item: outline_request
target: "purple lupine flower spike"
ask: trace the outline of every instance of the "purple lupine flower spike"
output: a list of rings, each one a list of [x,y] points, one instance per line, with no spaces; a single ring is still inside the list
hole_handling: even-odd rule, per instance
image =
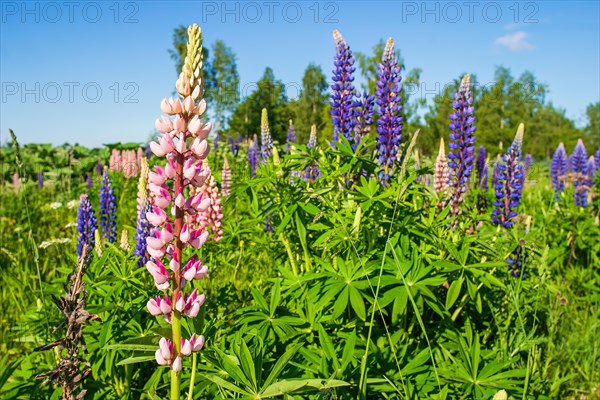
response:
[[[365,90],[360,98],[355,101],[354,106],[354,112],[356,119],[355,133],[354,140],[353,149],[355,149],[365,136],[369,134],[373,120],[375,100],[375,96],[368,94]]]
[[[332,118],[333,130],[332,147],[339,139],[340,135],[344,136],[352,145],[354,131],[355,119],[353,111],[355,89],[353,85],[354,78],[353,74],[355,70],[352,52],[344,39],[338,30],[333,30],[333,36],[336,47],[336,54],[334,60],[333,80],[331,96],[331,110],[330,114]]]
[[[304,177],[307,182],[314,183],[321,175],[316,161],[312,161],[310,165],[306,169]],[[307,149],[316,149],[318,145],[317,140],[317,133],[316,124],[311,125],[311,130],[308,143],[307,144]]]
[[[589,189],[593,187],[596,180],[596,175],[597,175],[595,170],[596,166],[595,158],[592,154],[588,159],[586,166],[586,170],[587,174],[586,177],[586,181],[588,188]]]
[[[400,114],[402,107],[400,103],[401,82],[400,69],[398,62],[394,54],[394,42],[390,37],[386,44],[379,67],[377,87],[376,95],[378,107],[377,133],[378,131],[377,144],[379,171],[378,175],[382,185],[386,186],[393,174],[400,142],[402,135],[402,118]]]
[[[256,171],[258,166],[259,160],[259,152],[257,139],[257,135],[255,134],[253,139],[254,139],[250,144],[248,151],[248,159],[251,169],[251,173],[252,177],[256,177]]]
[[[41,171],[39,172],[38,173],[38,189],[41,189],[43,186],[43,181],[44,181],[43,177],[43,173]]]
[[[514,223],[514,219],[518,214],[516,210],[520,204],[521,199],[525,173],[523,165],[520,161],[521,157],[522,144],[524,131],[524,125],[520,124],[513,142],[502,157],[502,161],[498,165],[498,175],[497,182],[494,188],[496,200],[494,204],[495,209],[493,210],[491,219],[493,223],[502,225],[506,228],[510,228]]]
[[[521,242],[517,247],[511,254],[506,261],[508,265],[508,269],[513,277],[518,278],[524,279],[527,277],[523,270],[527,267],[527,263],[529,256],[529,254],[522,244]]]
[[[97,176],[101,176],[103,172],[103,166],[101,160],[98,160],[97,165],[96,163],[95,171]]]
[[[576,206],[586,207],[588,202],[587,197],[587,193],[589,188],[587,184],[587,153],[584,145],[582,139],[579,139],[571,156],[571,173],[573,177],[574,193],[575,202]]]
[[[95,245],[95,232],[97,228],[97,223],[92,206],[87,194],[81,194],[80,198],[80,202],[78,210],[77,223],[77,229],[79,234],[78,239],[77,248],[78,256],[81,257],[84,245],[88,245],[92,249]]]
[[[476,168],[477,176],[479,183],[478,187],[480,185],[483,174],[483,170],[486,164],[486,155],[487,157],[485,146],[481,145],[478,150],[476,164]]]
[[[215,155],[218,149],[219,143],[221,139],[221,135],[220,122],[218,119],[215,124],[215,136],[213,142],[213,150]]]
[[[100,191],[99,195],[100,207],[100,224],[103,238],[108,242],[111,243],[115,242],[116,238],[116,200],[113,187],[108,174],[108,170],[105,168],[100,184]]]
[[[290,155],[291,147],[297,143],[296,131],[292,121],[290,118],[289,123],[289,127],[287,132],[286,149],[286,153]]]
[[[147,250],[147,245],[146,238],[150,236],[153,228],[146,216],[147,212],[152,212],[152,207],[149,201],[146,199],[138,214],[136,226],[136,233],[134,237],[136,241],[136,245],[133,253],[138,257],[136,264],[139,267],[143,267],[150,259]]]
[[[524,165],[526,173],[529,173],[533,164],[533,160],[532,155],[528,153],[528,154],[525,155],[524,160]]]
[[[596,174],[596,176],[599,176],[600,174],[600,146],[599,146],[594,155],[595,163],[595,168],[594,170]]]
[[[495,187],[496,187],[498,183],[499,169],[499,165],[501,161],[501,157],[502,156],[498,155],[494,164],[494,166],[492,172],[492,186]]]
[[[273,144],[271,136],[270,131],[268,120],[268,116],[266,108],[263,108],[261,118],[261,155],[263,163],[267,163],[272,153]]]
[[[486,191],[488,190],[489,170],[487,163],[485,163],[482,170],[480,178],[479,186],[481,190]]]
[[[564,144],[561,142],[554,153],[551,164],[550,173],[556,200],[557,199],[558,201],[560,192],[564,191],[567,173],[567,155],[565,149]]]
[[[88,190],[91,190],[93,186],[93,182],[92,178],[90,174],[87,174],[86,182]]]
[[[450,172],[450,179],[449,184],[451,196],[450,200],[451,215],[455,216],[461,213],[460,206],[463,200],[468,187],[468,182],[473,169],[474,159],[474,143],[476,138],[474,134],[476,129],[474,125],[475,118],[473,114],[475,109],[472,105],[473,100],[470,88],[470,75],[466,74],[463,78],[459,89],[452,104],[454,111],[450,116],[451,121],[449,128],[453,131],[450,135],[451,142],[449,144],[451,151],[448,155]]]

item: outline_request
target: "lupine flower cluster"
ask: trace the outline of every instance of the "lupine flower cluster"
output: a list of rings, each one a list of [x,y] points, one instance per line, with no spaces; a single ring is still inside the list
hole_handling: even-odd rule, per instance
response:
[[[596,177],[598,177],[600,173],[600,146],[599,146],[594,155],[595,163],[595,167],[594,171],[596,175]]]
[[[204,199],[210,199],[212,204],[204,211],[202,211],[193,216],[190,216],[190,224],[193,229],[211,232],[213,241],[218,241],[223,237],[222,224],[222,220],[223,216],[222,209],[221,197],[213,175],[211,173],[200,189],[190,188],[190,194],[201,194]],[[210,169],[205,162],[204,173],[210,174]]]
[[[225,157],[222,169],[221,192],[223,196],[224,197],[225,197],[229,196],[230,192],[231,182],[231,171],[228,162],[227,157]]]
[[[255,134],[253,139],[250,144],[248,151],[248,161],[251,168],[251,176],[255,178],[260,156],[259,151],[257,139],[257,135]]]
[[[333,30],[333,36],[336,47],[336,54],[334,58],[333,83],[331,87],[332,91],[330,104],[333,127],[333,133],[332,146],[339,140],[340,135],[344,136],[351,145],[353,141],[354,127],[356,121],[353,110],[354,102],[354,93],[355,89],[353,85],[354,78],[353,74],[355,70],[353,54],[348,45],[338,30]]]
[[[146,239],[154,228],[149,222],[146,217],[147,213],[153,211],[148,196],[148,176],[149,172],[148,167],[147,160],[144,156],[142,159],[140,170],[140,177],[138,183],[137,208],[137,212],[136,233],[134,237],[136,241],[136,245],[134,249],[134,254],[138,257],[137,264],[138,267],[143,267],[149,259],[149,256],[147,252],[147,246]]]
[[[318,165],[316,161],[312,161],[310,165],[306,169],[304,177],[307,182],[313,183],[319,178],[321,174],[319,170]],[[318,145],[317,138],[317,131],[316,124],[311,125],[311,130],[308,143],[307,144],[307,149],[316,149]]]
[[[96,162],[95,171],[97,176],[101,176],[103,173],[103,165],[101,161],[99,159],[97,163]]]
[[[214,153],[216,153],[218,149],[218,147],[221,137],[220,121],[218,119],[215,124],[215,136],[213,140],[213,149]]]
[[[585,147],[582,140],[579,139],[571,156],[571,172],[573,181],[575,204],[577,206],[586,207],[588,204],[587,193],[589,189],[587,169],[587,155]]]
[[[521,241],[517,247],[511,254],[506,261],[508,265],[507,269],[508,269],[513,277],[518,278],[524,279],[527,277],[523,270],[526,268],[529,254]]]
[[[17,193],[19,192],[20,184],[20,178],[18,172],[15,172],[13,175],[13,188],[15,193]]]
[[[261,152],[262,162],[267,163],[272,153],[273,145],[268,120],[268,116],[266,108],[263,107],[261,117]]]
[[[100,191],[99,195],[100,207],[100,225],[103,239],[111,243],[115,242],[116,237],[116,201],[112,184],[106,168],[100,183]]]
[[[513,219],[518,215],[516,210],[520,204],[521,199],[525,173],[523,164],[520,162],[522,149],[522,145],[524,130],[524,125],[520,124],[513,142],[502,157],[502,161],[498,165],[498,171],[497,182],[494,187],[496,200],[494,204],[495,209],[493,210],[491,219],[493,223],[502,225],[506,228],[510,228],[514,223]]]
[[[480,188],[483,192],[488,190],[489,170],[487,163],[485,163],[483,167],[483,169],[479,178],[479,184]]]
[[[561,142],[554,153],[551,164],[550,173],[551,178],[555,196],[558,201],[559,195],[565,188],[566,179],[567,175],[567,156],[565,148],[563,143]]]
[[[436,158],[434,169],[434,177],[433,184],[435,192],[439,193],[443,193],[447,190],[448,186],[448,167],[447,160],[445,152],[445,147],[443,137],[440,140],[440,145],[438,154]]]
[[[238,154],[243,140],[241,135],[238,131],[236,139],[232,138],[234,137],[228,136],[227,139],[228,143],[230,147],[230,150],[234,157],[237,157]]]
[[[378,131],[377,144],[379,171],[378,175],[382,185],[386,186],[393,174],[401,138],[402,138],[402,118],[400,114],[402,107],[400,103],[401,85],[400,68],[397,60],[394,54],[394,42],[390,37],[386,44],[379,67],[376,95],[378,108],[377,133]]]
[[[137,150],[126,150],[120,151],[116,149],[113,149],[109,160],[109,167],[110,171],[120,172],[124,173],[125,178],[130,178],[138,176],[141,159],[144,155],[144,151],[140,148]]]
[[[88,173],[86,177],[86,185],[88,190],[91,190],[93,186],[93,181],[91,175]]]
[[[525,155],[524,160],[524,165],[526,173],[529,173],[533,164],[533,160],[532,155],[528,153],[528,154]]]
[[[292,146],[296,144],[297,140],[296,131],[292,121],[290,118],[289,123],[289,125],[287,133],[286,148],[286,152],[288,155],[291,151]]]
[[[481,145],[478,150],[476,162],[476,167],[478,182],[477,181],[477,186],[481,187],[481,185],[483,174],[484,169],[486,166],[486,151],[485,146]]]
[[[502,156],[498,155],[494,164],[494,165],[492,173],[492,186],[495,187],[496,187],[498,183],[499,169],[499,165],[501,161],[501,157]]]
[[[38,185],[38,189],[41,189],[43,187],[44,177],[43,179],[43,174],[40,170],[40,172],[38,172],[37,181]]]
[[[355,132],[353,148],[355,149],[365,136],[369,134],[373,120],[375,100],[375,96],[369,95],[366,91],[354,102],[354,113],[356,120]]]
[[[180,98],[161,101],[161,110],[175,119],[163,116],[156,120],[156,127],[160,134],[158,141],[150,144],[153,153],[159,157],[166,157],[165,167],[155,166],[154,171],[149,173],[149,190],[151,195],[152,211],[145,214],[148,221],[157,228],[147,238],[147,250],[152,258],[145,266],[152,276],[156,287],[165,294],[149,299],[147,306],[152,315],[162,315],[172,326],[172,338],[162,338],[155,356],[159,365],[169,365],[173,371],[171,388],[172,392],[179,391],[179,372],[182,367],[182,357],[202,348],[204,337],[194,334],[186,340],[181,333],[181,318],[186,317],[195,318],[206,298],[195,289],[185,294],[191,280],[204,278],[209,270],[196,255],[184,261],[183,252],[185,247],[200,249],[208,239],[210,233],[205,229],[194,229],[191,218],[211,207],[212,200],[203,193],[193,194],[194,188],[201,188],[210,177],[210,169],[203,167],[210,148],[206,139],[211,131],[211,124],[203,121],[201,117],[206,109],[206,101],[201,98],[204,92],[201,79],[202,57],[202,41],[200,28],[194,24],[188,28],[187,55],[176,85]]]
[[[91,202],[90,202],[87,194],[81,194],[78,212],[77,221],[78,239],[77,248],[78,256],[81,257],[85,245],[87,245],[90,249],[95,247],[95,233],[97,229],[97,222]]]
[[[589,189],[593,186],[596,179],[596,166],[595,157],[591,155],[588,159],[586,166],[586,183]]]
[[[476,129],[474,125],[475,119],[474,114],[473,100],[470,87],[470,75],[466,74],[463,78],[458,91],[455,95],[455,99],[452,104],[454,111],[450,116],[451,122],[449,126],[452,132],[450,135],[451,142],[449,144],[451,151],[448,155],[450,172],[449,184],[451,196],[450,199],[450,207],[452,215],[456,216],[461,213],[460,205],[464,199],[468,186],[469,179],[472,172],[474,161],[474,143],[476,138],[474,134]]]

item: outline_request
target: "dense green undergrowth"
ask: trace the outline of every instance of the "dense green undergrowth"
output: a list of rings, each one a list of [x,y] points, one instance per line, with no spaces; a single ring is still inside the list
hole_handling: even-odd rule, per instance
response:
[[[208,340],[204,350],[199,353],[193,398],[436,399],[490,399],[502,388],[514,399],[594,398],[599,389],[598,350],[600,235],[597,196],[589,208],[576,208],[568,189],[558,203],[553,197],[545,164],[537,163],[526,183],[517,225],[508,230],[489,223],[492,192],[469,191],[458,225],[452,230],[447,207],[440,207],[439,198],[421,182],[432,166],[416,170],[412,160],[407,159],[397,180],[387,189],[368,176],[374,165],[342,146],[324,152],[299,146],[293,153],[259,168],[258,175],[251,179],[243,151],[235,159],[228,153],[233,175],[232,193],[224,202],[224,238],[201,249],[203,261],[210,266],[210,278],[197,285],[207,296],[203,317],[195,321]],[[59,399],[61,391],[34,378],[54,367],[58,354],[32,350],[57,338],[51,332],[61,321],[50,295],[58,295],[75,262],[77,197],[87,189],[81,175],[68,180],[54,179],[39,190],[32,179],[24,179],[17,194],[5,183],[0,194],[0,322],[0,351],[4,368],[0,372],[0,398]],[[110,244],[101,246],[86,274],[87,309],[101,318],[88,324],[85,333],[91,373],[85,384],[90,399],[163,399],[168,391],[168,369],[154,363],[157,336],[168,324],[146,313],[146,300],[157,292],[150,276],[136,265],[132,252]],[[127,230],[131,242],[135,231],[136,182],[111,172],[117,198],[118,228]],[[516,279],[507,270],[506,258],[518,248],[528,255],[524,279]],[[323,176],[310,185],[296,175],[316,159]],[[228,149],[222,146],[210,161],[215,176]],[[97,206],[99,176],[89,194]],[[264,231],[265,217],[271,218],[275,232]],[[190,368],[183,368],[183,388],[191,375]],[[80,162],[95,165],[95,157]]]

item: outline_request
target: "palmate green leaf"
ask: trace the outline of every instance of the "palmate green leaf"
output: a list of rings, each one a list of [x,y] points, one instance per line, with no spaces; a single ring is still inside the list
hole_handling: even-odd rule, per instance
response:
[[[454,281],[453,281],[448,290],[445,305],[446,309],[449,310],[454,304],[460,295],[461,290],[463,281],[463,280],[462,276],[461,278]]]
[[[325,330],[321,324],[318,325],[319,340],[322,347],[328,359],[333,363],[334,369],[340,369],[340,364],[333,344],[330,337]]]
[[[364,301],[360,292],[353,286],[348,287],[349,292],[349,296],[351,305],[353,309],[356,313],[359,318],[364,321],[366,320],[366,311]]]
[[[256,376],[256,372],[253,358],[247,346],[246,342],[242,339],[239,344],[239,349],[236,355],[240,363],[243,373],[250,383],[250,385],[254,392],[258,391],[258,386]]]
[[[251,382],[247,379],[243,371],[239,366],[239,361],[236,357],[225,354],[219,350],[217,352],[220,357],[220,362],[222,367],[234,380],[243,384],[247,388],[251,388],[252,386]]]
[[[285,367],[292,358],[302,346],[301,344],[297,344],[290,347],[277,361],[271,370],[268,376],[264,382],[262,387],[267,387],[271,385],[280,375]]]

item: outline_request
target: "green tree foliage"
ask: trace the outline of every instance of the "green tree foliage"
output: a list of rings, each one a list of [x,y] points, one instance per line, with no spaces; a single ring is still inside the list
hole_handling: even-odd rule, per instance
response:
[[[326,122],[330,118],[324,113],[329,97],[327,79],[320,66],[313,64],[309,64],[304,73],[302,80],[302,90],[298,99],[290,104],[290,108],[293,110],[294,118],[294,123],[296,130],[299,143],[306,143],[309,137],[311,124],[316,124],[319,131],[324,130]]]
[[[291,115],[285,90],[285,85],[281,81],[276,79],[271,68],[267,67],[262,77],[257,83],[257,89],[239,103],[230,120],[229,127],[230,132],[239,132],[245,137],[249,137],[260,132],[261,112],[262,108],[266,108],[268,112],[270,129],[273,140],[280,143],[284,143],[286,138],[289,121]]]
[[[584,141],[592,146],[591,149],[594,149],[600,146],[600,102],[589,104],[586,110],[586,114],[588,119],[588,123],[584,130],[585,136]]]
[[[222,126],[226,126],[229,117],[233,112],[239,101],[239,75],[237,69],[236,56],[232,49],[225,44],[222,40],[216,40],[212,47],[212,52],[213,56],[209,68],[211,72],[210,79],[206,80],[206,85],[205,89],[207,101],[214,107],[214,111]]]
[[[559,142],[564,142],[567,148],[573,147],[577,139],[582,133],[571,120],[566,117],[565,111],[555,108],[552,103],[546,101],[547,85],[541,83],[531,72],[526,71],[517,78],[513,77],[509,68],[497,67],[493,82],[479,82],[472,76],[472,81],[477,133],[477,145],[484,145],[491,156],[500,151],[500,143],[505,148],[511,142],[519,123],[523,122],[528,128],[528,140],[524,145],[524,152],[532,154],[535,159],[549,158]],[[452,99],[460,81],[460,76],[450,85],[446,85],[430,106],[425,118],[425,127],[420,135],[421,145],[425,153],[431,155],[436,154],[439,137],[446,137],[449,133],[449,116],[452,111]]]

